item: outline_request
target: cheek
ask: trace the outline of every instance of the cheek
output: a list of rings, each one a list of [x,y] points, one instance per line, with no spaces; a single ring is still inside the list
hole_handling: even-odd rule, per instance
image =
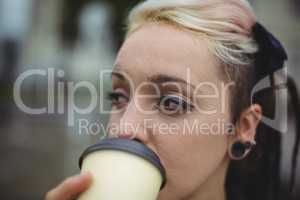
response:
[[[162,136],[159,140],[166,140],[158,142],[157,149],[158,152],[169,173],[171,179],[174,178],[179,178],[184,180],[189,174],[188,178],[195,179],[201,182],[205,180],[217,167],[223,160],[226,154],[227,148],[227,138],[224,136]]]
[[[227,150],[227,136],[223,135],[196,135],[196,133],[184,134],[178,134],[184,131],[182,127],[179,132],[172,135],[154,135],[154,141],[157,150],[167,171],[167,177],[168,181],[164,192],[169,194],[174,193],[178,195],[182,195],[191,193],[199,188],[200,186],[221,164],[225,158]]]
[[[118,113],[114,114],[110,114],[106,129],[107,131],[107,135],[108,133],[110,137],[114,137],[118,136],[120,129],[120,121],[122,114]]]

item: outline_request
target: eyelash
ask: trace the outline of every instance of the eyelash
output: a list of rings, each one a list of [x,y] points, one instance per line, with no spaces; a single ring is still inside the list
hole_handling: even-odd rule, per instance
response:
[[[107,98],[110,102],[111,100],[112,105],[114,106],[118,106],[118,107],[122,106],[122,103],[118,102],[120,101],[119,98],[123,98],[126,99],[127,103],[129,100],[129,98],[127,96],[120,92],[108,92],[107,94]]]
[[[194,106],[192,104],[188,103],[182,98],[178,96],[174,95],[164,95],[160,97],[155,107],[156,108],[162,112],[166,114],[174,114],[182,112],[192,111],[194,108]],[[112,102],[112,105],[120,108],[124,106],[124,103],[120,103],[119,100],[120,102],[119,98],[124,98],[128,103],[129,99],[127,96],[120,92],[108,92],[107,95],[107,99]],[[173,109],[173,110],[162,106],[165,106],[160,104],[168,102],[171,101],[171,103],[173,103],[177,104],[175,109]],[[178,106],[182,106],[182,108],[179,108],[178,110]]]
[[[170,114],[183,113],[187,113],[185,112],[192,111],[194,108],[194,106],[186,101],[181,97],[174,95],[165,95],[161,96],[157,105],[155,106],[162,111],[166,112]],[[160,104],[166,102],[170,101],[172,102],[170,103],[174,103],[176,104],[176,108],[174,109],[166,109],[166,107],[162,108],[161,107],[162,105]],[[183,108],[179,108],[178,110],[178,106],[180,106]],[[177,112],[174,112],[175,111]]]

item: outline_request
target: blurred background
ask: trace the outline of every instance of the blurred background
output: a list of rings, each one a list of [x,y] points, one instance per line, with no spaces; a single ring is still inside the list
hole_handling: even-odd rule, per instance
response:
[[[30,69],[40,69],[48,73],[47,69],[51,68],[60,75],[55,76],[55,81],[65,85],[71,81],[89,81],[98,85],[97,89],[109,90],[109,81],[104,81],[103,85],[97,84],[100,70],[111,69],[118,49],[123,41],[126,17],[129,11],[139,1],[115,0],[0,0],[0,145],[0,197],[4,200],[35,200],[42,199],[46,191],[53,187],[64,178],[79,172],[78,163],[78,158],[83,149],[100,138],[100,134],[80,134],[78,123],[71,127],[67,126],[67,115],[58,113],[52,114],[30,115],[23,112],[15,105],[13,98],[13,85],[17,77],[23,72]],[[289,57],[288,66],[288,72],[300,84],[300,0],[252,0],[251,2],[260,21],[280,39],[288,50]],[[22,98],[25,104],[34,108],[39,108],[47,105],[48,87],[48,81],[47,76],[33,76],[22,84]],[[97,112],[87,115],[76,115],[74,120],[85,119],[91,122],[105,124],[107,120],[107,115]],[[91,98],[87,90],[77,90],[75,102],[79,107],[86,107]],[[294,138],[286,134],[283,143],[284,155],[289,155]],[[290,156],[285,156],[282,165],[283,174],[289,174],[284,169],[290,169]],[[60,97],[55,89],[53,95],[57,103],[57,98],[66,99],[66,91]],[[109,105],[105,100],[101,100],[101,104],[109,109]],[[297,185],[300,191],[299,177]],[[290,128],[288,132],[294,131]]]

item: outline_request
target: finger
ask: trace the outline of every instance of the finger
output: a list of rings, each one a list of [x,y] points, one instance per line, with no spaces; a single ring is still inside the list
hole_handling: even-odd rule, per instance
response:
[[[77,195],[87,189],[89,185],[90,185],[92,180],[92,176],[91,174],[87,172],[80,175],[74,176],[67,179],[55,188],[49,192],[48,192],[46,196],[46,200],[68,200],[76,195]]]

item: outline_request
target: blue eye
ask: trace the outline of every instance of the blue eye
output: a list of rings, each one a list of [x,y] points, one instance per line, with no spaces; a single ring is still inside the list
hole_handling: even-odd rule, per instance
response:
[[[161,97],[160,98],[160,99],[157,106],[158,106],[160,110],[166,112],[167,114],[171,114],[180,113],[182,114],[193,109],[194,106],[188,103],[182,98],[178,96],[172,95],[165,95]]]
[[[113,106],[122,107],[128,103],[129,99],[126,95],[120,92],[109,92],[107,95],[107,99],[111,101],[112,105]]]

